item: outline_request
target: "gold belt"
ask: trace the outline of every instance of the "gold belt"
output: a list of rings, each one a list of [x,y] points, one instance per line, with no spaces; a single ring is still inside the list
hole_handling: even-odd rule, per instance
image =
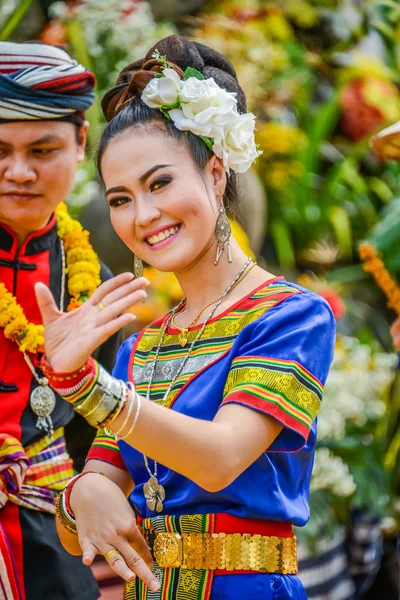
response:
[[[160,568],[198,569],[215,570],[219,569],[228,571],[241,570],[249,570],[259,572],[294,574],[298,571],[296,544],[296,537],[284,537],[243,534],[207,533],[185,533],[181,534],[143,529],[143,534],[153,553],[154,558]]]

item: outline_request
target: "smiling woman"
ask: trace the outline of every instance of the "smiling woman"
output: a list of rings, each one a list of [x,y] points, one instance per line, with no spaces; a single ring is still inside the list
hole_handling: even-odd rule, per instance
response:
[[[120,349],[112,378],[88,356],[102,340],[135,317],[126,310],[143,297],[147,280],[124,274],[101,286],[81,308],[67,315],[59,312],[44,285],[36,289],[45,325],[46,359],[41,364],[52,386],[100,431],[88,456],[85,474],[71,482],[58,501],[59,533],[64,547],[90,564],[97,552],[104,555],[114,570],[127,581],[125,597],[132,599],[190,598],[216,600],[245,598],[306,599],[297,575],[296,543],[291,526],[305,524],[309,518],[308,495],[316,438],[316,420],[333,352],[334,317],[323,299],[262,269],[243,253],[231,234],[228,216],[238,201],[235,174],[247,170],[258,154],[254,141],[254,116],[246,112],[246,101],[230,62],[211,48],[174,36],[161,40],[146,56],[122,71],[115,86],[102,101],[108,123],[99,148],[98,164],[107,192],[111,221],[119,236],[138,258],[163,271],[175,272],[186,298],[172,311],[126,341]]]

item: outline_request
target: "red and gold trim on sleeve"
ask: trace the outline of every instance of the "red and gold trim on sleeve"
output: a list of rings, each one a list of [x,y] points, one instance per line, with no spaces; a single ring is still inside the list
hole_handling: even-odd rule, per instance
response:
[[[90,460],[99,460],[110,464],[124,470],[127,470],[118,446],[117,440],[104,429],[99,429],[87,456],[86,462]]]
[[[254,409],[274,417],[285,426],[295,431],[307,440],[310,428],[319,411],[324,389],[321,383],[298,362],[272,358],[253,356],[245,356],[234,359],[226,382],[222,404],[235,403]]]

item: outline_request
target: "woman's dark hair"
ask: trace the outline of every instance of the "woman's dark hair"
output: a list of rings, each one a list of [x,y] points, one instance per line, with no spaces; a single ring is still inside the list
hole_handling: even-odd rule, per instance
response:
[[[220,87],[236,93],[237,107],[240,113],[246,113],[246,99],[243,91],[239,85],[234,68],[222,54],[200,43],[189,41],[182,37],[173,35],[161,40],[150,50],[145,57],[125,67],[119,75],[115,87],[108,91],[102,101],[103,113],[109,122],[102,135],[97,156],[97,164],[101,176],[101,163],[102,155],[112,139],[122,134],[134,126],[150,133],[158,129],[179,142],[186,144],[198,169],[203,171],[212,153],[200,137],[191,133],[178,130],[173,123],[165,118],[159,110],[150,108],[142,102],[141,95],[148,82],[164,68],[164,63],[153,56],[155,50],[169,62],[169,67],[175,69],[181,77],[187,67],[195,68],[207,78],[212,77]],[[231,172],[228,177],[224,198],[224,205],[229,214],[234,214],[238,201],[238,193],[236,175]]]

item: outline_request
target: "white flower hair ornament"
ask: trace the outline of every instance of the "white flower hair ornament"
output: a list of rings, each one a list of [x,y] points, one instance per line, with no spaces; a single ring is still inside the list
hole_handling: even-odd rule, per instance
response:
[[[238,173],[244,173],[262,152],[258,150],[254,137],[255,125],[255,115],[251,113],[240,114],[237,109],[236,93],[229,92],[217,85],[213,78],[205,79],[202,73],[193,68],[189,67],[185,70],[182,80],[175,70],[169,67],[166,59],[157,52],[152,56],[165,64],[162,73],[157,74],[147,85],[142,93],[142,101],[151,108],[160,110],[166,118],[170,119],[179,130],[192,132],[200,137],[211,151],[222,160],[227,172],[231,169]]]

